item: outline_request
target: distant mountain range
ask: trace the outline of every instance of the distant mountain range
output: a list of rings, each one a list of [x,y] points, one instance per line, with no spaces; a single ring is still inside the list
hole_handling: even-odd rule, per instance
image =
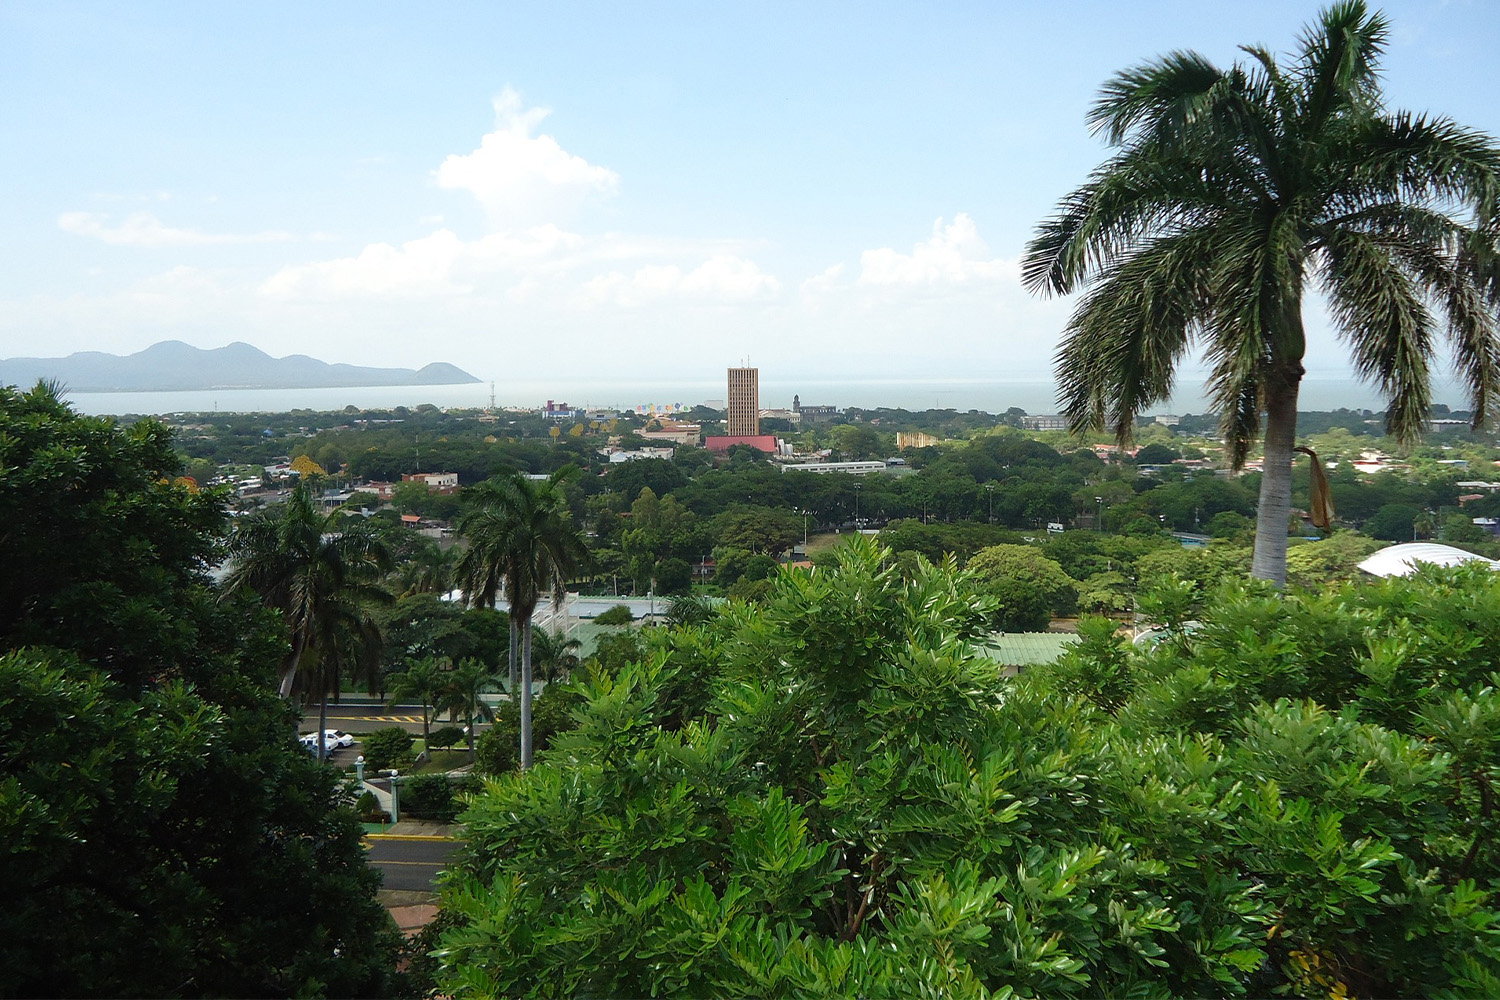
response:
[[[448,363],[432,363],[418,370],[331,364],[300,354],[275,359],[249,344],[237,341],[222,348],[203,350],[179,341],[165,341],[125,357],[99,352],[78,352],[63,358],[15,358],[0,360],[0,383],[28,387],[40,380],[57,381],[72,392],[158,391],[224,389],[297,388],[330,388],[405,385],[441,385],[475,383],[481,380]]]

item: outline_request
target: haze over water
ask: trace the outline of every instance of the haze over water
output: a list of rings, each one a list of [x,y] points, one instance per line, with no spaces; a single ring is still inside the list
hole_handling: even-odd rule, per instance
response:
[[[297,408],[331,412],[351,405],[365,410],[430,403],[441,408],[479,408],[490,404],[490,383],[460,385],[295,389],[235,389],[159,392],[69,393],[67,398],[81,412],[98,415],[159,414],[186,412],[286,412]],[[979,410],[999,414],[1014,406],[1036,415],[1057,412],[1055,383],[1049,379],[915,379],[803,380],[767,379],[763,369],[759,404],[764,408],[789,408],[795,393],[804,405],[832,405],[836,407]],[[650,381],[566,379],[496,380],[493,395],[497,406],[535,408],[550,400],[579,406],[633,409],[639,405],[681,404],[686,407],[708,402],[722,407],[726,392],[724,379]],[[1299,405],[1300,410],[1384,409],[1376,390],[1347,376],[1309,376],[1304,380]],[[1182,378],[1172,400],[1151,409],[1152,413],[1202,413],[1211,410],[1202,393],[1202,378]],[[1462,389],[1447,379],[1434,379],[1434,400],[1456,409],[1464,407]]]

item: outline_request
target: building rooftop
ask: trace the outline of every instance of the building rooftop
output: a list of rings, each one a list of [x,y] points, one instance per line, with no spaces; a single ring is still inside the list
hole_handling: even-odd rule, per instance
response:
[[[980,647],[980,653],[1005,666],[1020,667],[1041,665],[1053,662],[1058,659],[1073,645],[1080,641],[1076,633],[1036,632],[1032,633],[993,633],[986,647]]]
[[[1492,569],[1500,569],[1500,563],[1455,547],[1431,542],[1415,542],[1398,544],[1379,550],[1358,564],[1359,569],[1378,577],[1405,576],[1413,574],[1421,563],[1442,566],[1452,566],[1475,561],[1488,564]]]

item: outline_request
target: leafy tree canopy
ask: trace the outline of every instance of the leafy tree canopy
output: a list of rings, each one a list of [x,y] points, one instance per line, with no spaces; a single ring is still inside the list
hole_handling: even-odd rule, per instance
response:
[[[0,964],[0,995],[369,995],[391,990],[395,940],[359,844],[360,829],[334,773],[296,746],[295,713],[274,694],[275,668],[285,648],[275,619],[251,604],[219,601],[204,568],[218,560],[223,497],[172,484],[176,466],[165,427],[147,420],[130,428],[75,414],[45,386],[26,392],[0,387],[0,560],[23,571],[0,575],[0,733],[0,833],[9,855],[0,870],[6,962]]]
[[[733,605],[701,626],[666,633],[640,661],[580,684],[575,728],[556,734],[534,771],[493,781],[467,812],[471,845],[448,884],[435,985],[449,995],[515,993],[720,996],[1493,995],[1500,986],[1500,848],[1494,843],[1493,783],[1500,712],[1493,667],[1500,653],[1500,577],[1473,568],[1310,596],[1239,587],[1217,597],[1184,642],[1142,652],[1121,643],[1109,621],[1084,622],[1084,642],[1058,665],[1002,680],[972,645],[988,613],[953,566],[916,568],[908,578],[881,567],[889,554],[864,543],[843,548],[835,571],[781,574],[760,606]],[[696,709],[664,711],[681,688],[706,689]]]

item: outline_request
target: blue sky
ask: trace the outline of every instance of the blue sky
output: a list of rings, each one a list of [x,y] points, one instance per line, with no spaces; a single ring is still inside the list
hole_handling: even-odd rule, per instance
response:
[[[330,361],[407,366],[450,360],[482,377],[697,377],[747,356],[767,373],[861,377],[1045,374],[1070,303],[1032,298],[1016,280],[1016,263],[1032,227],[1106,155],[1083,123],[1088,102],[1109,74],[1175,48],[1192,48],[1226,64],[1241,42],[1287,51],[1317,5],[1161,3],[742,4],[0,3],[0,356],[52,356],[87,349],[127,353],[168,338],[208,348],[243,339],[277,356],[301,352]],[[1393,26],[1384,77],[1391,105],[1440,113],[1500,136],[1500,7],[1488,0],[1403,0],[1382,6]],[[1310,370],[1339,371],[1343,357],[1314,314]]]

